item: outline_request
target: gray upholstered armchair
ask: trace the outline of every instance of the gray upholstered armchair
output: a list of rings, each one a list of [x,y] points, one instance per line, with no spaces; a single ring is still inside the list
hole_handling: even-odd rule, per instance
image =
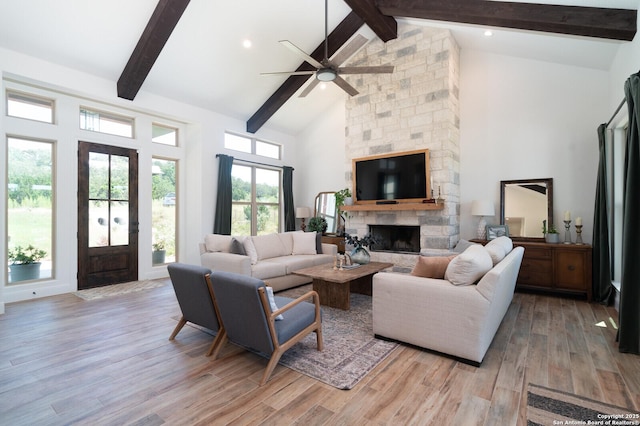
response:
[[[206,328],[217,333],[216,337],[209,349],[207,356],[212,354],[217,343],[221,340],[220,323],[215,307],[215,303],[213,297],[213,292],[209,278],[211,272],[209,269],[194,265],[175,263],[168,265],[168,270],[174,289],[179,304],[182,312],[182,316],[168,340],[173,340],[186,323],[190,322]]]
[[[265,282],[255,278],[227,272],[212,272],[211,278],[217,307],[223,327],[221,332],[223,336],[218,346],[214,351],[214,358],[217,356],[226,339],[241,346],[271,356],[260,384],[266,383],[284,352],[311,332],[316,332],[317,350],[322,350],[321,312],[318,293],[311,291],[296,299],[274,296],[273,300],[277,308],[272,310]],[[313,303],[306,302],[312,298]],[[277,319],[281,314],[282,320]]]

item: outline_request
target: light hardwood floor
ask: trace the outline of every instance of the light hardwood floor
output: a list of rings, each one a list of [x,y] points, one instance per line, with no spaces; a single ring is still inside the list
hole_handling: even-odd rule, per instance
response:
[[[121,425],[269,424],[334,425],[391,424],[526,425],[526,386],[529,382],[640,410],[640,357],[618,353],[615,339],[617,316],[613,309],[570,299],[517,293],[480,369],[429,352],[401,346],[351,391],[338,390],[279,365],[266,386],[257,387],[267,360],[227,344],[221,360],[213,361],[204,356],[212,337],[186,326],[173,343],[167,340],[180,312],[170,283],[164,287],[86,302],[71,294],[6,305],[6,314],[0,317],[0,425]]]

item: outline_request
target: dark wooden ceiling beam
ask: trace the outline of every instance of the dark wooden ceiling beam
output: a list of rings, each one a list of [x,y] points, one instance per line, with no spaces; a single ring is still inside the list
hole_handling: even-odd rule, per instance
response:
[[[397,38],[397,21],[391,16],[383,15],[376,6],[374,0],[344,0],[347,5],[357,14],[364,19],[365,23],[371,28],[382,41],[386,42],[391,40]]]
[[[376,0],[377,7],[384,15],[483,25],[582,36],[629,41],[634,38],[637,28],[637,10],[555,5],[477,0]]]
[[[303,85],[310,77],[314,78],[314,76],[290,76],[285,81],[253,115],[247,122],[246,126],[247,132],[254,133],[260,129],[277,111]],[[358,30],[365,22],[359,15],[352,11],[328,36],[328,55],[330,57],[348,41]],[[309,55],[320,62],[324,57],[324,41]],[[315,70],[316,69],[304,61],[295,71]]]
[[[117,91],[118,97],[130,100],[134,99],[174,29],[188,5],[190,0],[159,0],[159,1],[122,73],[117,82]]]

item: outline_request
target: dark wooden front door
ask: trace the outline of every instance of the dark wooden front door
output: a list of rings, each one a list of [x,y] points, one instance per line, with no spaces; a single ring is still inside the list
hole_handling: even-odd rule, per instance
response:
[[[78,288],[81,289],[137,280],[138,276],[138,155],[136,150],[84,142],[79,142],[78,181]]]

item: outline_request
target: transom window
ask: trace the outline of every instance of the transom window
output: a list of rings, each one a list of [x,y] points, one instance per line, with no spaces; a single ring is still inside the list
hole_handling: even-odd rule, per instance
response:
[[[52,99],[44,98],[28,94],[9,91],[7,91],[7,115],[9,116],[34,120],[49,123],[53,123],[55,101]]]
[[[109,134],[131,138],[133,137],[134,120],[133,118],[106,112],[94,110],[88,108],[80,107],[80,129]]]
[[[178,129],[168,126],[157,124],[155,122],[152,126],[152,142],[162,144],[164,145],[177,146],[178,134]]]
[[[224,146],[228,149],[274,159],[281,159],[281,145],[260,140],[253,138],[238,135],[230,133],[225,133],[225,141]]]

